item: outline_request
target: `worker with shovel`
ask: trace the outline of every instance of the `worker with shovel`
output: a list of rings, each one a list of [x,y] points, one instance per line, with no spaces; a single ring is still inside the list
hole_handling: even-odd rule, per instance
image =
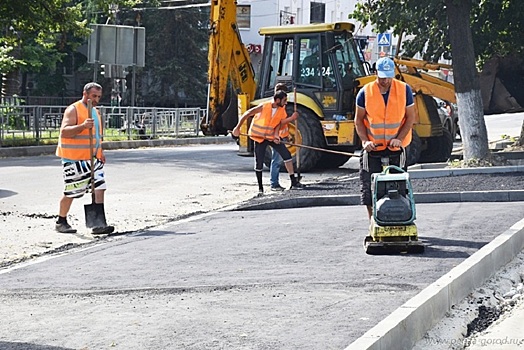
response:
[[[249,137],[254,141],[255,165],[255,171],[259,188],[259,194],[263,194],[262,174],[264,162],[265,153],[267,146],[271,146],[275,150],[281,155],[291,180],[291,189],[302,189],[303,187],[294,171],[291,154],[284,144],[280,142],[279,132],[281,127],[290,121],[296,119],[298,116],[297,112],[288,117],[285,107],[287,103],[287,93],[281,90],[274,92],[273,100],[261,104],[248,110],[243,114],[235,127],[232,131],[232,135],[236,137],[240,136],[240,128],[247,119],[254,116],[249,131]]]
[[[64,193],[59,206],[59,215],[55,228],[59,233],[74,233],[78,231],[72,228],[67,221],[67,216],[74,198],[81,198],[89,189],[92,194],[93,204],[85,205],[86,219],[86,226],[92,229],[91,234],[108,234],[114,232],[114,227],[106,224],[105,215],[103,206],[106,187],[104,172],[105,157],[101,146],[102,128],[102,119],[96,108],[102,95],[102,88],[99,84],[92,82],[84,85],[82,99],[67,107],[62,121],[56,155],[62,158],[64,186]]]
[[[279,175],[280,169],[283,163],[283,159],[277,151],[272,147],[272,156],[270,166],[270,187],[272,191],[283,191],[284,189],[279,182]],[[289,128],[288,123],[294,120],[298,117],[298,112],[297,114],[293,114],[291,118],[286,118],[285,120],[287,123],[281,124],[279,134],[280,139],[285,143],[289,141]],[[274,90],[275,94],[279,89],[287,93],[287,85],[284,83],[276,83]],[[296,98],[295,100],[295,112],[296,110]],[[299,182],[300,180],[300,174],[299,176]]]

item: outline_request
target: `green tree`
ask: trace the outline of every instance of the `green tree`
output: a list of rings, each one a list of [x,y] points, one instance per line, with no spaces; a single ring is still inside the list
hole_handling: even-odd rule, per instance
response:
[[[4,48],[0,53],[0,59],[3,63],[0,67],[4,73],[23,67],[37,69],[45,65],[53,65],[60,57],[59,50],[66,45],[71,36],[85,36],[89,34],[86,25],[86,21],[82,21],[82,9],[80,1],[75,2],[63,0],[42,0],[29,2],[15,1],[3,1],[0,5],[0,27],[2,31],[0,35],[0,46]]]
[[[209,12],[196,6],[195,8],[183,8],[168,10],[154,10],[144,11],[143,18],[143,23],[146,28],[146,65],[139,76],[139,91],[148,91],[147,95],[143,94],[142,99],[145,104],[155,106],[183,107],[182,102],[193,101],[205,101],[207,92],[207,49]]]
[[[471,27],[476,56],[480,62],[482,62],[495,55],[507,56],[511,55],[522,56],[524,53],[524,42],[521,35],[524,31],[524,2],[511,0],[487,0],[489,1],[475,2],[472,5],[472,10]]]
[[[419,52],[425,60],[436,61],[442,57],[453,60],[454,80],[460,117],[459,121],[464,145],[464,157],[466,161],[473,159],[488,159],[489,154],[477,68],[477,63],[494,54],[523,54],[523,44],[518,36],[522,31],[524,20],[524,3],[507,0],[410,0],[403,1],[387,0],[369,0],[358,3],[352,17],[364,23],[370,22],[376,26],[378,32],[384,32],[392,29],[394,34],[415,35],[412,39],[406,41],[401,49],[404,55],[411,56]]]
[[[437,61],[442,57],[451,59],[451,45],[448,30],[449,26],[447,8],[460,4],[462,0],[453,1],[448,7],[445,0],[411,0],[403,1],[379,0],[371,0],[363,2],[358,2],[354,11],[350,16],[364,23],[373,23],[376,27],[378,32],[384,32],[392,29],[396,35],[412,33],[413,37],[403,42],[402,47],[403,53],[409,57],[419,52],[426,61]],[[479,66],[487,59],[495,55],[524,55],[524,43],[521,39],[521,34],[524,30],[524,2],[507,0],[465,0],[471,6],[471,14],[468,15],[473,39],[474,52]]]
[[[61,62],[69,55],[73,55],[77,47],[85,42],[90,33],[89,23],[94,23],[103,18],[114,16],[111,5],[121,8],[128,8],[145,5],[158,5],[158,0],[46,0],[24,1],[9,1],[1,0],[0,5],[0,70],[3,74],[22,75],[21,89],[25,89],[24,81],[27,73],[38,73],[56,77],[43,82],[53,81],[55,84],[61,80],[61,72],[56,72],[57,64]]]

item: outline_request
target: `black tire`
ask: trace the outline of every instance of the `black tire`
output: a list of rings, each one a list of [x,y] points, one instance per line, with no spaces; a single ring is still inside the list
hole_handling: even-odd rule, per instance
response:
[[[453,121],[449,120],[442,126],[450,132],[452,139],[454,139],[454,128],[452,124],[452,122]]]
[[[453,147],[453,140],[451,134],[448,130],[443,128],[443,134],[440,136],[432,137],[428,138],[427,143],[427,148],[421,154],[419,159],[419,163],[428,163],[445,162],[449,160]]]
[[[326,145],[321,124],[317,116],[308,109],[301,106],[297,106],[297,111],[299,114],[298,126],[299,125],[299,143],[307,146],[325,149]],[[300,172],[306,172],[315,168],[322,155],[323,152],[306,148],[300,148]],[[288,145],[288,149],[292,155],[294,168],[297,171],[296,153],[297,147]],[[270,166],[271,156],[271,149],[268,148],[265,155],[264,164],[268,167]],[[297,138],[295,135],[295,129],[293,125],[289,125],[290,133],[293,140],[292,143],[297,143]],[[286,109],[289,116],[293,113],[293,105],[287,105]],[[285,169],[284,165],[281,169]]]
[[[419,162],[419,160],[422,150],[422,141],[414,129],[412,135],[412,140],[410,144],[407,148],[407,166],[410,166],[415,164]]]

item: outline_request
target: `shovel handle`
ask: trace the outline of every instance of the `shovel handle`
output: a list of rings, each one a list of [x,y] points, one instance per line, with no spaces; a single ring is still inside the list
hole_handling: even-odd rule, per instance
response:
[[[353,157],[361,157],[361,155],[347,152],[333,150],[329,149],[325,149],[301,144],[298,144],[286,141],[282,141],[281,143],[292,146],[297,147],[305,148],[323,152],[337,154]],[[249,135],[248,134],[240,133],[239,137],[240,136],[245,136],[249,137]],[[228,132],[231,133],[230,129]]]
[[[298,177],[300,177],[300,151],[301,150],[297,149],[296,154],[296,161],[297,169],[296,169]],[[299,123],[297,118],[295,121],[295,134],[297,142],[300,142],[299,137]],[[294,111],[296,114],[297,110],[297,92],[296,87],[295,85],[293,90],[294,96]]]
[[[93,157],[94,159],[93,146],[93,131],[91,127],[89,130],[89,140],[90,158],[91,180],[92,204],[93,203],[95,203],[95,192],[94,173],[94,164]],[[92,103],[91,99],[88,99],[87,102],[88,118],[92,118]]]

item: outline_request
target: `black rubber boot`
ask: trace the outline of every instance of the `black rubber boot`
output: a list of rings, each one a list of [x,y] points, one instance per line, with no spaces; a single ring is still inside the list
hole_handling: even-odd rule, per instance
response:
[[[263,189],[262,178],[262,171],[255,171],[259,188],[259,194],[261,194],[265,191]]]
[[[301,184],[298,177],[294,174],[292,175],[290,175],[291,182],[291,186],[290,189],[302,189],[306,187],[302,183]]]

